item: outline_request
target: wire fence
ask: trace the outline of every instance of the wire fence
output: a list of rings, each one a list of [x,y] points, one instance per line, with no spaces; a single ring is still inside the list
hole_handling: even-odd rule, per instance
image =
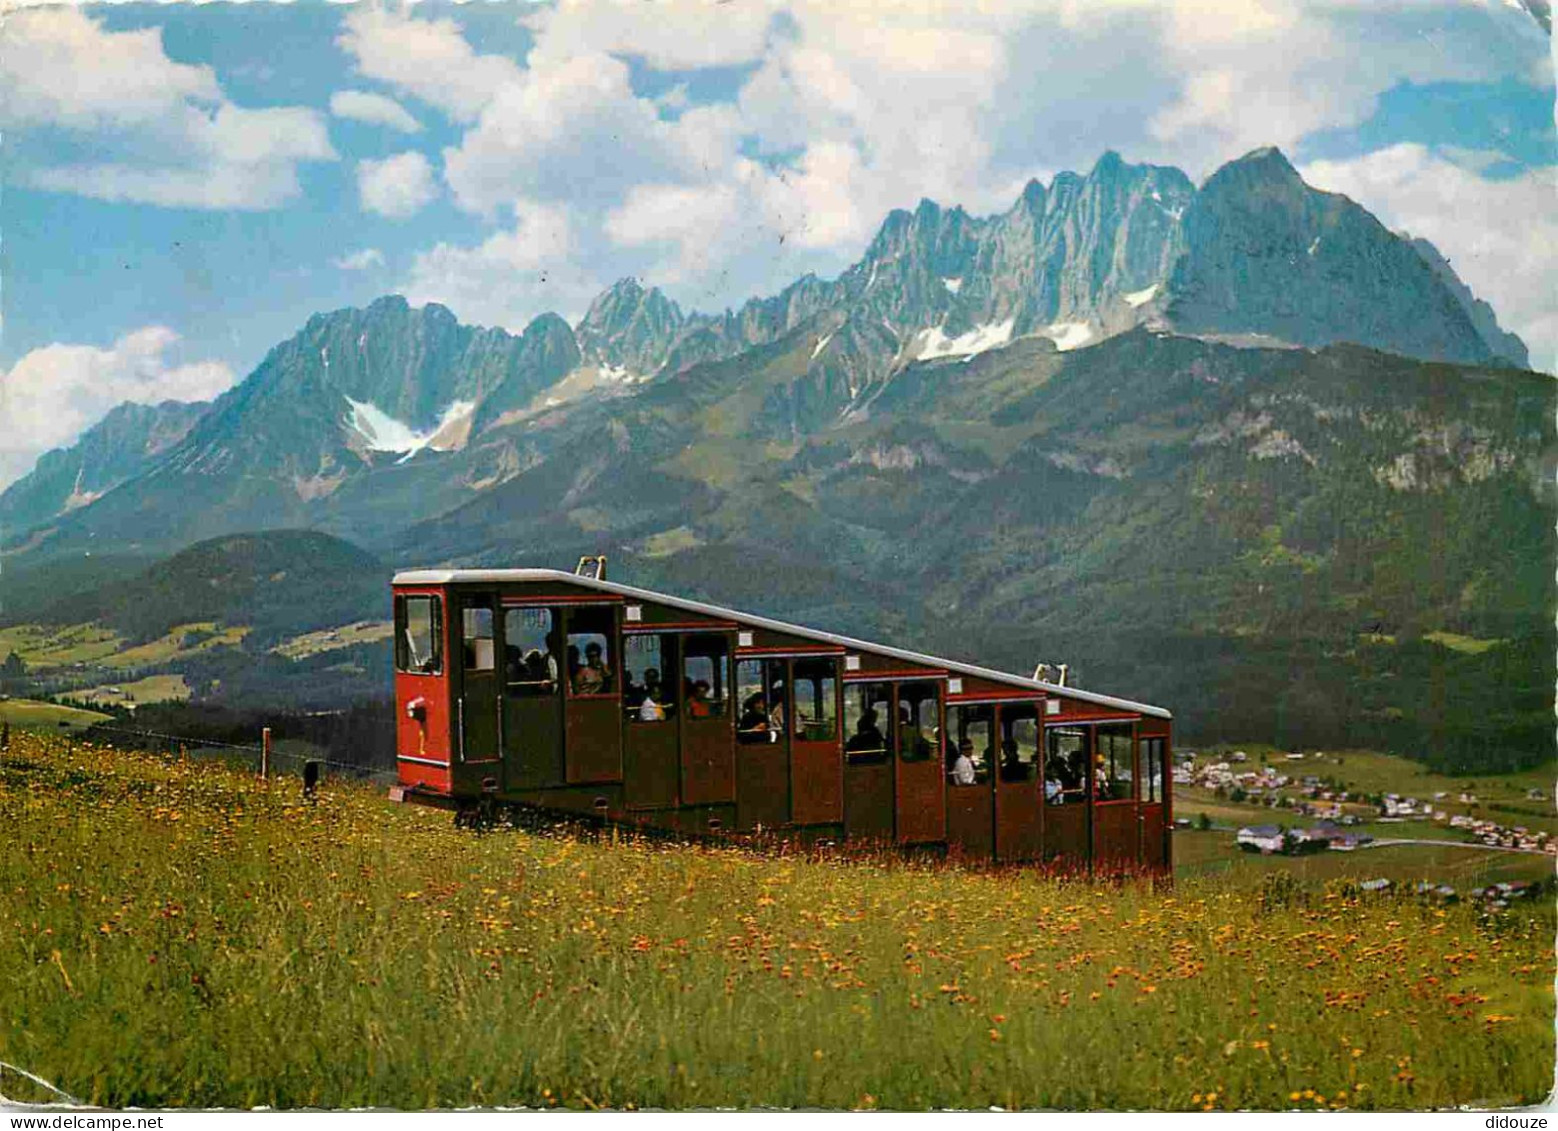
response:
[[[96,724],[89,729],[92,734],[118,735],[145,740],[152,740],[187,749],[215,749],[236,751],[262,758],[266,752],[264,745],[225,742],[209,738]],[[351,763],[327,758],[311,753],[302,753],[281,749],[273,744],[269,752],[272,763],[281,758],[300,766],[309,762],[344,772],[364,776],[393,773],[394,767],[369,763]]]

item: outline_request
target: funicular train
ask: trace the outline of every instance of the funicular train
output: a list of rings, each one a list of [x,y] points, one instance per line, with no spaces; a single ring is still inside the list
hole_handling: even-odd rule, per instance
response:
[[[393,579],[398,782],[392,797],[463,811],[512,803],[687,834],[769,833],[798,839],[872,841],[1005,862],[1046,861],[1086,871],[1168,871],[1171,858],[1170,712],[1162,708],[850,638],[586,576],[548,569],[450,569],[400,572]]]

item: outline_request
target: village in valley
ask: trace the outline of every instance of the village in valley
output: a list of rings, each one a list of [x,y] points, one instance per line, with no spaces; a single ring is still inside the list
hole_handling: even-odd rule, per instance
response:
[[[1366,751],[1302,751],[1250,746],[1176,751],[1174,761],[1176,870],[1203,871],[1249,867],[1296,870],[1309,878],[1347,878],[1366,891],[1402,888],[1436,900],[1473,899],[1495,908],[1537,893],[1551,882],[1558,853],[1558,822],[1554,810],[1552,774],[1542,770],[1465,779],[1442,776],[1408,759]]]

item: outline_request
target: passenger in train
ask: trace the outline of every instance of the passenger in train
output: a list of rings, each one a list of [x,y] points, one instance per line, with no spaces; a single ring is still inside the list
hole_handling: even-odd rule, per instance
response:
[[[533,685],[543,685],[550,690],[557,678],[557,668],[555,658],[549,654],[544,654],[539,648],[531,648],[525,655],[522,681]]]
[[[918,761],[929,760],[932,756],[932,748],[930,743],[924,736],[919,727],[914,721],[907,703],[899,706],[899,756],[904,761]]]
[[[700,679],[693,682],[687,703],[687,712],[690,717],[697,718],[707,718],[712,716],[712,705],[709,699],[711,688],[708,682]]]
[[[886,754],[886,739],[877,725],[878,715],[874,708],[867,707],[858,718],[855,732],[846,742],[845,747],[846,753],[863,754]]]
[[[782,735],[786,729],[786,700],[784,684],[776,682],[770,688],[768,697],[770,705],[769,718],[769,730],[776,735]]]
[[[1027,780],[1029,767],[1021,760],[1017,740],[1009,738],[1002,741],[1002,756],[1000,772],[1002,781],[1015,782]]]
[[[580,653],[577,645],[569,644],[566,651],[566,668],[571,685],[576,686],[577,677],[581,666]]]
[[[1064,802],[1063,787],[1057,776],[1053,764],[1047,765],[1044,786],[1045,803],[1050,804],[1060,804]]]
[[[738,721],[737,727],[738,741],[745,744],[766,743],[770,741],[769,716],[762,692],[751,694],[743,703],[743,712]]]
[[[572,681],[573,692],[577,694],[594,694],[611,692],[611,672],[604,663],[602,646],[597,642],[592,641],[585,646],[585,663],[573,674]]]
[[[958,743],[958,752],[951,771],[951,780],[954,785],[976,785],[977,775],[972,756],[974,747],[971,739],[965,737]]]
[[[662,691],[659,672],[654,667],[645,670],[644,693],[639,707],[638,718],[642,721],[658,721],[667,718],[662,698]]]

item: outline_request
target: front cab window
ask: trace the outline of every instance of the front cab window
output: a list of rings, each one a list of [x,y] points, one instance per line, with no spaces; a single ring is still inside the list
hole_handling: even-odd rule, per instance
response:
[[[432,674],[442,671],[442,621],[441,598],[429,595],[397,596],[395,603],[396,636],[395,641],[396,667],[398,671],[417,674]]]

